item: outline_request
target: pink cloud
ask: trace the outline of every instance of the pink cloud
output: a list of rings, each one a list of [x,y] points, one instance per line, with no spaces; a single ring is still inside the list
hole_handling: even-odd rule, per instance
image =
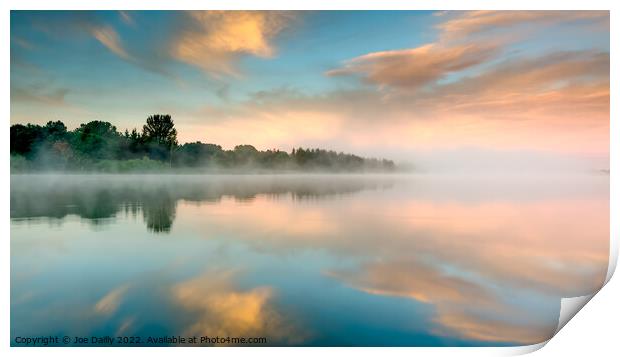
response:
[[[436,44],[430,44],[412,49],[376,52],[357,57],[346,62],[343,68],[328,71],[327,75],[331,76],[360,74],[365,81],[373,84],[416,89],[435,82],[448,74],[466,69],[487,61],[497,52],[497,47],[490,45],[477,45],[477,44],[448,47]]]

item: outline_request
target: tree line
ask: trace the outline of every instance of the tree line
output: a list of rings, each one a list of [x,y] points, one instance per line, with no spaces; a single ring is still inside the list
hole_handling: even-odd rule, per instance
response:
[[[80,170],[119,172],[128,171],[151,171],[175,168],[241,170],[245,169],[360,172],[361,171],[392,171],[397,168],[392,160],[369,158],[329,150],[296,148],[289,153],[277,149],[260,151],[251,145],[237,145],[231,150],[225,150],[220,145],[198,142],[187,143],[180,145],[177,140],[177,134],[171,115],[154,114],[148,117],[140,132],[136,129],[119,132],[115,126],[108,122],[95,120],[82,125],[70,132],[62,121],[49,121],[46,125],[24,124],[13,124],[10,129],[11,170],[18,171],[53,170]]]

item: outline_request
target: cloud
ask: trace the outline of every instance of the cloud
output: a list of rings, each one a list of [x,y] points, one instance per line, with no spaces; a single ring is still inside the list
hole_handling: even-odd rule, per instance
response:
[[[133,17],[130,13],[129,11],[119,11],[119,15],[121,19],[124,23],[128,25],[133,26],[135,25],[135,21]]]
[[[36,86],[21,87],[19,86],[13,85],[10,92],[11,98],[11,102],[15,103],[18,102],[32,102],[50,105],[53,106],[66,106],[67,104],[65,98],[70,89],[64,88],[49,89]]]
[[[33,50],[37,47],[34,44],[27,40],[15,36],[11,36],[11,41],[12,45],[13,43],[19,46],[23,49],[28,50]]]
[[[488,118],[518,118],[523,119],[534,118],[538,119],[554,117],[562,120],[597,121],[608,120],[609,108],[609,53],[594,51],[573,51],[571,52],[557,52],[538,57],[507,60],[479,74],[450,83],[436,85],[429,92],[414,98],[418,108],[429,108],[437,112],[473,114]]]
[[[493,57],[497,52],[496,46],[475,44],[447,47],[436,44],[428,44],[423,46],[412,49],[377,52],[364,55],[347,61],[343,68],[332,70],[326,73],[330,76],[347,75],[361,75],[366,82],[383,86],[384,85],[403,88],[417,89],[425,85],[433,83],[451,73],[464,70],[484,62]]]
[[[100,17],[98,12],[60,11],[55,13],[43,12],[27,12],[33,27],[41,31],[51,37],[59,39],[65,39],[68,37],[73,37],[88,36],[93,38],[113,53],[125,60],[132,61],[136,61],[124,46],[121,38],[113,26],[109,25]]]
[[[196,66],[213,75],[239,75],[234,62],[241,55],[251,55],[266,58],[273,57],[275,50],[272,40],[294,19],[292,13],[275,11],[192,11],[187,13],[187,17],[190,24],[171,44],[171,56],[180,61]]]
[[[441,39],[448,40],[462,39],[475,34],[480,34],[484,32],[491,32],[517,26],[550,25],[567,22],[582,21],[586,21],[598,23],[606,23],[609,27],[609,11],[468,11],[459,14],[453,18],[439,24],[437,27],[441,32]]]
[[[120,38],[118,34],[112,27],[108,26],[104,26],[102,27],[94,27],[90,29],[92,36],[112,52],[122,58],[126,60],[133,60],[133,56],[130,56],[122,44]]]

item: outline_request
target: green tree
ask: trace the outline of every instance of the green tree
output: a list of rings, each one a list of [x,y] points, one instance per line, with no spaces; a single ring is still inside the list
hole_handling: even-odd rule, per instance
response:
[[[159,144],[169,148],[177,145],[177,132],[174,127],[174,123],[170,115],[164,115],[156,114],[148,117],[146,123],[143,127],[143,136],[146,141]]]
[[[252,164],[256,163],[258,156],[258,150],[254,146],[250,145],[237,145],[234,149],[235,164],[239,165],[243,165]]]
[[[44,133],[47,141],[54,142],[63,141],[67,140],[68,136],[68,132],[66,127],[63,122],[59,121],[51,122],[53,121],[48,121],[45,127],[43,127]]]
[[[116,159],[119,153],[121,135],[117,131],[115,126],[108,122],[98,121],[92,121],[86,124],[82,124],[79,128],[75,130],[74,146],[77,152],[88,158],[97,160],[104,159]]]
[[[11,125],[10,132],[10,149],[12,154],[22,155],[30,159],[34,154],[36,148],[44,137],[42,126],[31,124],[24,125],[20,124]]]
[[[207,144],[199,142],[195,142],[193,143],[187,143],[180,146],[177,149],[174,153],[173,163],[177,166],[200,167],[205,167],[215,163],[216,158],[222,154],[222,150],[221,146],[213,144]]]
[[[143,127],[142,139],[143,139],[148,148],[150,156],[155,159],[169,159],[173,148],[178,145],[177,138],[177,132],[174,127],[174,123],[170,115],[155,114],[148,117],[146,123]]]

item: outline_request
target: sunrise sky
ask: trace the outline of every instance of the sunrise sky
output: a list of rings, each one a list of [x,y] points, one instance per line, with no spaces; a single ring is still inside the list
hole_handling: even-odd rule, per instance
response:
[[[260,149],[311,146],[411,162],[427,167],[456,166],[479,168],[521,167],[598,169],[609,168],[609,13],[592,11],[489,11],[455,12],[404,11],[232,12],[122,11],[79,12],[12,11],[11,16],[11,123],[41,123],[61,119],[70,129],[94,119],[112,122],[119,130],[141,128],[148,114],[169,113],[174,117],[180,143],[192,141],[212,142],[230,148],[237,144],[251,144]]]

